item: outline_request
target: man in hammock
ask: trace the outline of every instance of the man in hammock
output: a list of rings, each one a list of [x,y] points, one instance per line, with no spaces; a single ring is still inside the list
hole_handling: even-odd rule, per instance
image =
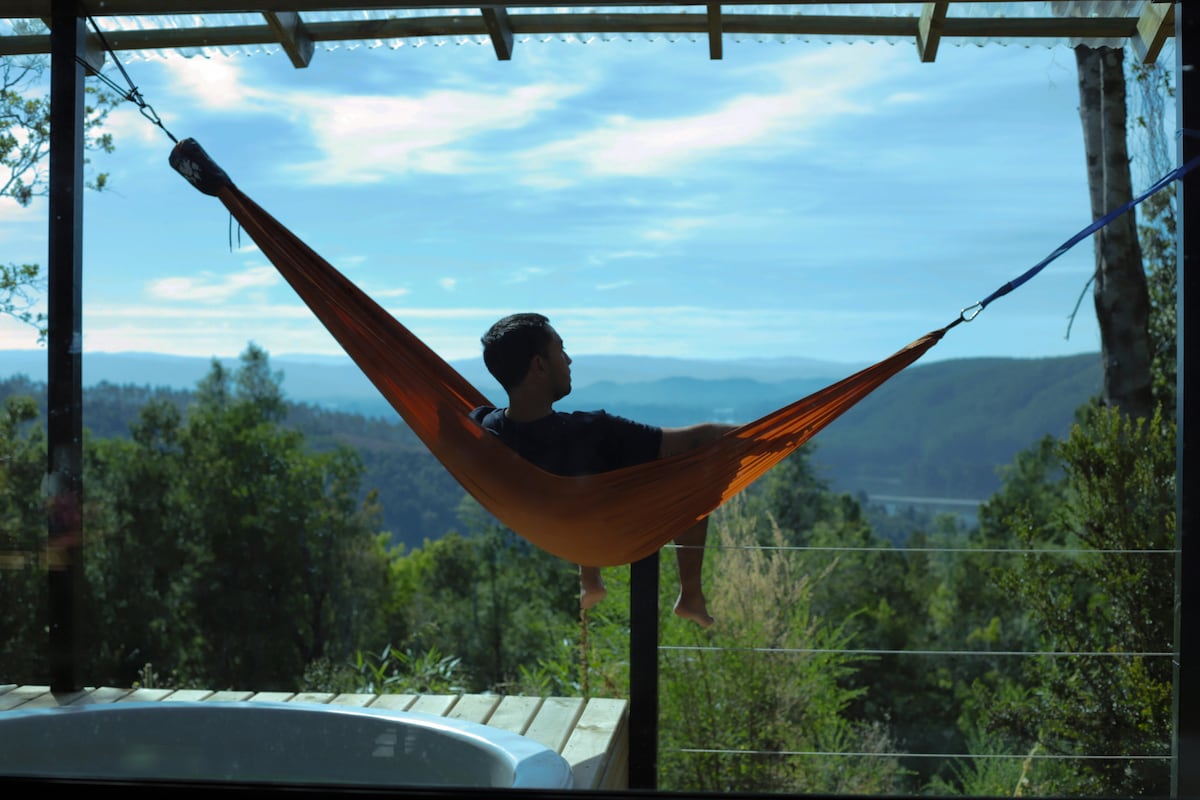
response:
[[[681,428],[656,428],[601,411],[567,413],[554,411],[553,404],[571,392],[571,362],[560,337],[544,315],[524,312],[503,318],[494,324],[482,338],[484,363],[508,395],[508,408],[479,407],[470,416],[522,456],[548,472],[565,476],[596,474],[682,453],[720,437],[735,426],[710,423]],[[681,590],[673,611],[678,615],[706,627],[712,624],[701,585],[707,517],[675,539]],[[588,609],[604,598],[606,590],[598,567],[579,565],[581,608]]]

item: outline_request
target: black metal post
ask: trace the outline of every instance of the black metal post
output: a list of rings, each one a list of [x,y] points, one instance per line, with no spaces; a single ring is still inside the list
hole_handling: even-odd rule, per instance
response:
[[[656,553],[633,564],[631,569],[630,640],[629,789],[657,789],[658,685],[659,557]]]
[[[1187,325],[1187,306],[1200,308],[1200,279],[1196,270],[1200,268],[1200,175],[1194,170],[1178,183],[1177,342],[1177,542],[1179,549],[1176,565],[1176,642],[1172,795],[1176,797],[1200,797],[1200,595],[1200,586],[1195,582],[1200,572],[1200,540],[1196,539],[1197,501],[1200,496],[1200,441],[1196,433],[1198,427],[1185,424],[1186,396],[1200,397],[1200,365],[1191,366],[1200,354],[1200,343],[1196,343],[1198,327]],[[1181,2],[1176,4],[1176,42],[1177,118],[1179,127],[1189,133],[1179,138],[1180,165],[1200,154],[1200,59],[1200,5]],[[1189,299],[1188,292],[1198,295]]]
[[[85,55],[86,29],[77,0],[53,0],[51,7],[51,121],[49,159],[48,338],[48,497],[49,665],[51,690],[64,693],[81,688],[79,607],[83,578],[82,470],[81,279],[85,72],[77,57]]]

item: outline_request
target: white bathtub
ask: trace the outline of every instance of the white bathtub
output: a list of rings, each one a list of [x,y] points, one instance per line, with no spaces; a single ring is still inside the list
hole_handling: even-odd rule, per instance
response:
[[[146,779],[391,786],[442,786],[571,788],[571,768],[559,754],[530,739],[495,728],[425,714],[294,703],[155,702],[102,704],[0,713],[0,775]]]

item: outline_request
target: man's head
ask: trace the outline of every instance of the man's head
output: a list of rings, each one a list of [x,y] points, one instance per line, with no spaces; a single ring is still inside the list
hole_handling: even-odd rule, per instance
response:
[[[570,391],[569,359],[563,351],[561,339],[543,315],[529,312],[510,315],[496,322],[481,339],[485,364],[489,371],[509,394],[524,381],[533,368],[553,382],[560,398]]]

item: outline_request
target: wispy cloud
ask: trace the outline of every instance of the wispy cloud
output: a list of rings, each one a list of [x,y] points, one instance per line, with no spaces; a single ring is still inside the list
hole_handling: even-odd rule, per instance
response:
[[[141,146],[151,146],[160,145],[166,141],[162,131],[152,124],[131,104],[122,104],[111,112],[105,122],[105,132],[111,134],[120,147],[128,147],[134,144]],[[168,112],[162,112],[160,118],[169,130],[177,117]]]
[[[897,91],[885,97],[884,102],[891,105],[914,104],[927,101],[928,99],[924,93],[908,91]]]
[[[852,68],[831,58],[828,50],[781,62],[769,73],[776,86],[755,92],[747,92],[723,101],[709,110],[673,116],[637,117],[626,114],[609,115],[598,127],[519,153],[529,183],[544,186],[564,186],[584,177],[605,176],[659,177],[678,173],[690,165],[718,160],[723,154],[755,146],[766,146],[783,137],[793,138],[836,118],[871,113],[867,90],[888,75],[882,66],[891,59],[885,51],[865,49],[861,61]],[[758,72],[756,82],[762,82],[764,73]]]
[[[619,251],[608,251],[589,254],[587,257],[587,262],[589,266],[602,266],[611,262],[634,259],[646,259],[655,257],[656,253],[651,250],[621,250]]]
[[[522,128],[579,90],[574,85],[545,82],[499,91],[438,90],[411,96],[341,96],[294,92],[279,100],[311,128],[313,140],[321,154],[320,159],[296,166],[296,171],[311,183],[374,183],[412,173],[448,174],[491,169],[493,165],[468,148],[471,140],[480,135]]]
[[[373,289],[369,289],[368,293],[377,300],[387,298],[398,298],[407,296],[411,294],[411,289],[404,287],[394,287],[396,288]]]
[[[633,279],[624,279],[605,283],[596,284],[594,287],[597,291],[610,291],[622,288],[625,288],[634,284]]]
[[[446,174],[491,170],[495,164],[472,149],[471,140],[478,136],[526,127],[538,116],[581,90],[577,84],[541,80],[503,89],[485,88],[442,88],[423,92],[376,94],[280,87],[251,77],[250,68],[235,59],[172,59],[162,61],[173,91],[187,98],[196,111],[209,111],[224,115],[268,115],[299,127],[319,153],[316,158],[286,168],[309,184],[370,184],[413,173]],[[125,110],[118,121],[122,129],[143,137],[159,135],[135,112]],[[455,82],[452,76],[442,76],[443,85]]]
[[[199,59],[183,58],[166,58],[161,63],[168,73],[175,91],[189,99],[193,107],[199,110],[233,113],[279,113],[281,108],[278,100],[273,93],[244,79],[244,63],[228,58]]]
[[[26,226],[40,221],[45,223],[46,217],[46,209],[45,200],[36,197],[29,206],[23,206],[14,199],[6,196],[0,196],[0,241],[7,241],[12,231],[23,230],[18,226]]]
[[[512,272],[502,281],[507,284],[515,284],[524,283],[537,278],[550,274],[551,270],[541,267],[528,266],[517,269]]]
[[[738,71],[743,82],[756,89],[733,96],[715,92],[712,106],[675,115],[659,109],[609,115],[581,131],[577,121],[596,119],[590,115],[548,117],[570,99],[597,88],[576,75],[573,81],[537,80],[501,88],[440,88],[412,94],[358,94],[253,85],[243,78],[244,65],[229,59],[197,60],[173,59],[165,62],[175,84],[203,110],[243,114],[271,114],[304,128],[319,156],[284,169],[309,184],[371,184],[416,174],[465,174],[517,169],[524,184],[545,187],[565,187],[590,177],[671,175],[703,162],[718,162],[727,154],[797,138],[829,121],[851,115],[866,115],[881,98],[871,97],[870,89],[887,78],[897,57],[884,48],[864,48],[851,63],[826,48],[772,64],[770,68],[747,67]],[[507,158],[480,151],[482,140],[492,134],[522,130],[548,119],[535,138],[545,141],[547,133],[558,138],[524,149],[520,137],[510,136],[506,144]],[[893,102],[911,102],[911,95],[893,92]]]
[[[664,220],[655,226],[643,231],[642,237],[649,241],[662,243],[675,241],[687,237],[694,231],[707,225],[711,221],[705,218],[693,217],[679,217]]]
[[[281,278],[272,266],[256,266],[237,274],[222,276],[214,276],[208,273],[202,273],[196,277],[172,277],[153,280],[146,285],[146,292],[150,297],[158,300],[207,303],[227,303],[238,295],[250,290],[271,287],[281,283]]]

